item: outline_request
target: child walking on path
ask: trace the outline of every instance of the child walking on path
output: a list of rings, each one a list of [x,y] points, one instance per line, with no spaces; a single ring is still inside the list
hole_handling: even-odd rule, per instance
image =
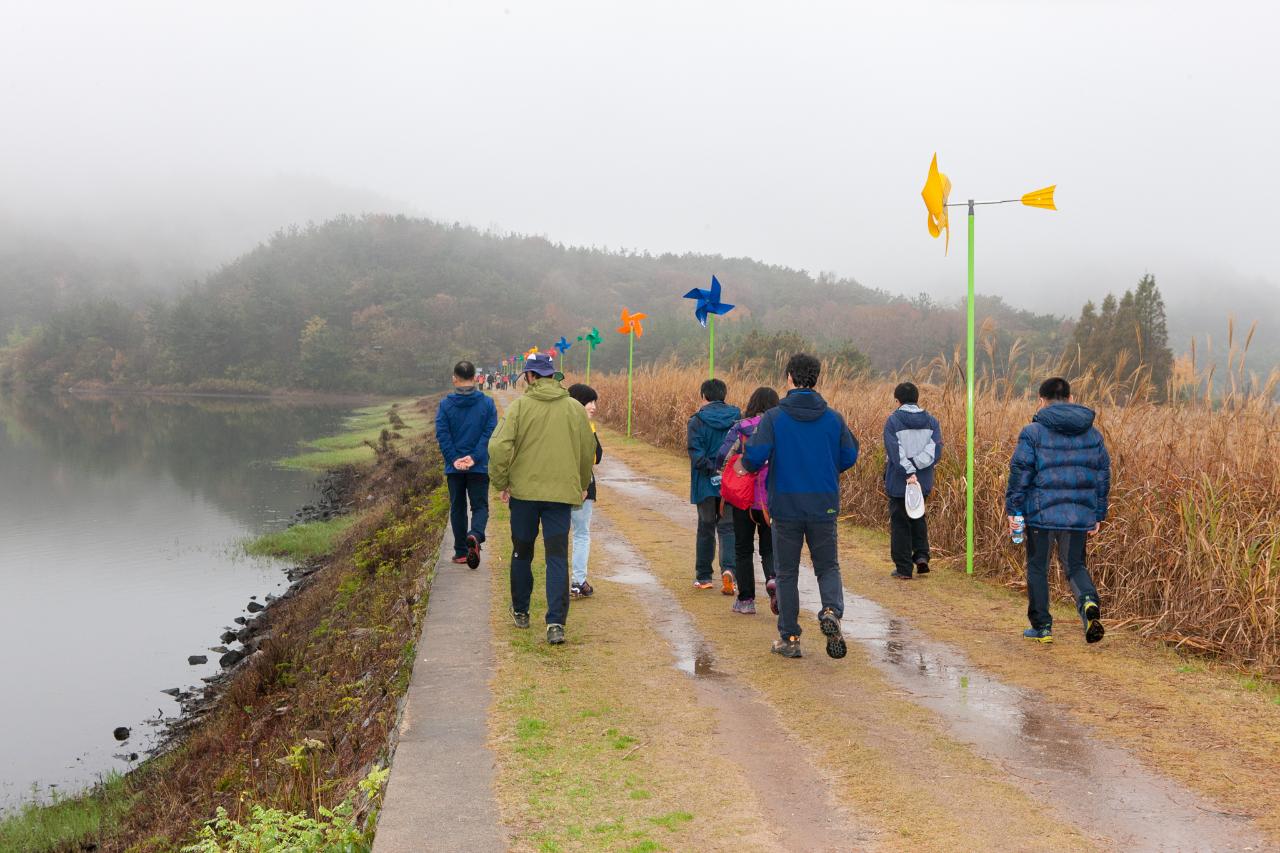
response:
[[[928,574],[930,553],[926,518],[922,514],[914,519],[908,509],[906,498],[908,485],[918,485],[924,498],[928,497],[934,485],[935,466],[942,450],[942,437],[938,420],[919,406],[919,391],[913,383],[905,382],[895,387],[894,396],[899,406],[886,421],[883,438],[886,454],[885,485],[889,508],[891,540],[890,551],[895,567],[892,577],[910,581],[913,571],[921,575]]]
[[[1023,636],[1045,644],[1053,641],[1049,597],[1048,564],[1055,545],[1082,621],[1087,643],[1096,643],[1104,637],[1098,594],[1086,566],[1087,538],[1097,534],[1107,514],[1110,483],[1110,459],[1101,433],[1094,427],[1095,412],[1073,401],[1068,381],[1057,377],[1046,380],[1039,388],[1039,409],[1032,423],[1022,429],[1012,460],[1006,495],[1006,507],[1011,533],[1017,535],[1020,516],[1025,530],[1029,626]]]
[[[728,389],[722,380],[710,379],[702,383],[700,391],[704,404],[689,420],[687,427],[687,446],[690,459],[691,501],[697,508],[698,522],[696,543],[694,588],[712,589],[712,565],[716,554],[717,538],[719,542],[722,590],[728,596],[734,592],[734,532],[732,518],[720,512],[720,469],[716,464],[716,456],[728,430],[741,416],[741,411],[735,406],[724,403]]]
[[[497,424],[496,406],[492,400],[476,387],[476,367],[468,361],[460,361],[454,367],[452,379],[455,390],[444,398],[438,406],[435,424],[435,434],[444,462],[450,502],[451,525],[454,541],[454,563],[468,565],[472,570],[478,567],[489,514],[488,442]],[[470,507],[470,523],[468,519],[468,503]]]
[[[778,613],[773,552],[773,538],[767,506],[767,480],[769,467],[767,463],[754,477],[754,487],[749,507],[740,507],[730,504],[726,496],[723,510],[731,515],[734,527],[735,553],[735,573],[737,581],[738,594],[732,608],[733,612],[748,615],[755,615],[755,575],[753,563],[753,542],[758,534],[761,562],[772,613]],[[754,391],[748,403],[744,419],[737,422],[728,432],[717,455],[717,468],[723,469],[728,458],[733,454],[741,454],[747,442],[754,433],[764,413],[778,405],[780,398],[774,389],[761,386]]]
[[[571,511],[572,543],[572,577],[570,587],[571,598],[584,598],[592,596],[594,591],[587,578],[588,563],[590,550],[590,525],[598,491],[593,471],[587,494],[582,506]],[[598,394],[591,386],[579,383],[569,387],[568,394],[583,406],[589,419],[594,420],[597,404]],[[602,447],[593,421],[591,427],[595,443],[595,465],[602,461]]]

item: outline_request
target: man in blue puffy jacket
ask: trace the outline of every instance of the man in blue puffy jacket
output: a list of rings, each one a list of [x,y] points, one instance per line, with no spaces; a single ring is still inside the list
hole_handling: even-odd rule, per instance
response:
[[[489,511],[488,443],[498,421],[495,402],[476,386],[476,367],[468,361],[460,361],[454,367],[452,379],[455,390],[440,402],[436,415],[435,434],[444,463],[451,506],[451,523],[454,540],[454,563],[466,564],[473,569],[479,566],[481,545],[484,541]],[[471,516],[468,524],[468,502]]]
[[[727,387],[723,381],[710,378],[701,384],[700,394],[704,404],[689,420],[687,426],[687,448],[690,459],[690,502],[696,506],[698,522],[695,549],[695,576],[692,585],[698,589],[712,589],[712,565],[719,539],[722,592],[733,595],[735,578],[735,534],[731,515],[722,513],[720,506],[720,487],[721,471],[716,465],[718,451],[729,428],[742,417],[738,407],[726,403]]]
[[[899,406],[887,419],[884,429],[883,439],[886,452],[885,486],[890,512],[890,551],[895,567],[892,577],[910,581],[914,569],[919,575],[928,574],[930,553],[926,517],[913,518],[908,514],[905,497],[908,484],[918,484],[924,496],[928,496],[933,488],[935,467],[942,450],[942,437],[938,420],[919,406],[919,389],[912,382],[902,382],[895,388],[894,397]]]
[[[1110,460],[1101,434],[1094,426],[1095,412],[1073,401],[1068,381],[1057,377],[1045,380],[1039,388],[1040,407],[1031,424],[1022,429],[1012,460],[1005,505],[1012,533],[1016,527],[1015,516],[1024,518],[1027,559],[1028,616],[1031,627],[1024,632],[1025,637],[1044,643],[1053,642],[1049,597],[1048,566],[1052,550],[1056,547],[1083,624],[1087,643],[1097,643],[1104,635],[1097,592],[1086,566],[1086,538],[1096,534],[1107,515],[1110,484]]]
[[[799,615],[798,576],[802,545],[807,542],[820,593],[819,627],[827,639],[827,654],[836,659],[847,653],[840,625],[844,602],[838,557],[836,524],[839,511],[839,474],[856,464],[858,445],[840,414],[829,408],[815,389],[821,368],[819,360],[807,354],[796,354],[787,362],[786,373],[789,390],[778,406],[764,413],[739,462],[745,473],[756,473],[768,462],[768,508],[773,521],[774,552],[779,610],[778,626],[780,637],[770,650],[787,658],[801,658]]]

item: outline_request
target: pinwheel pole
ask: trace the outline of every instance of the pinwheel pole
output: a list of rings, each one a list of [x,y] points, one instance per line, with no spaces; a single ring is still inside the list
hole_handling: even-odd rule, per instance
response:
[[[1055,185],[1032,191],[1016,199],[977,201],[970,199],[963,203],[949,204],[948,197],[951,187],[950,179],[938,170],[935,153],[922,194],[928,211],[928,224],[931,235],[936,238],[945,230],[949,241],[949,224],[947,208],[967,206],[968,243],[966,319],[966,446],[965,475],[966,503],[966,573],[972,576],[974,569],[975,535],[975,499],[974,494],[975,462],[976,344],[975,304],[975,206],[1020,203],[1026,206],[1056,211],[1054,199]]]
[[[641,312],[631,313],[624,307],[621,313],[621,324],[617,331],[621,334],[627,334],[629,338],[627,399],[627,437],[630,438],[632,434],[632,400],[634,353],[634,346],[635,338],[643,335],[643,327],[641,322],[647,315]]]
[[[714,378],[714,354],[715,350],[714,345],[715,338],[714,321],[714,314],[710,314],[708,317],[709,341],[709,378]]]

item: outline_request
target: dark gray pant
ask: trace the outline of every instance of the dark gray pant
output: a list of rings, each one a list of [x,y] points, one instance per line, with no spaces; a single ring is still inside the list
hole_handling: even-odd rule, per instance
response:
[[[838,618],[842,617],[844,604],[842,582],[838,559],[836,521],[788,521],[773,519],[773,538],[779,610],[778,629],[782,637],[799,636],[802,632],[798,622],[799,614],[798,576],[802,545],[807,540],[811,560],[818,583],[822,609],[832,609]]]
[[[930,556],[926,518],[913,519],[906,513],[905,498],[889,497],[890,529],[890,545],[891,555],[897,574],[911,576],[916,563],[923,562],[927,563]]]
[[[708,581],[712,579],[712,565],[715,557],[718,537],[721,570],[733,572],[735,568],[735,538],[732,514],[720,515],[718,496],[701,500],[697,505],[698,524],[696,541],[695,562],[696,580]]]
[[[1088,536],[1087,532],[1027,528],[1025,538],[1027,558],[1028,619],[1032,628],[1052,628],[1052,617],[1049,610],[1050,596],[1048,569],[1051,556],[1056,544],[1060,563],[1066,575],[1078,612],[1082,609],[1085,598],[1098,602],[1098,594],[1086,567],[1086,545]]]

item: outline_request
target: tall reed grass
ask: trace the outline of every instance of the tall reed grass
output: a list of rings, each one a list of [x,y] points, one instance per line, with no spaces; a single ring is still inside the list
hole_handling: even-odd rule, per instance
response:
[[[1219,398],[1185,389],[1168,397],[1182,402],[1155,404],[1140,375],[1126,384],[1071,374],[1077,401],[1095,409],[1114,462],[1109,520],[1091,545],[1089,561],[1110,625],[1131,624],[1145,635],[1223,657],[1243,667],[1275,677],[1280,674],[1280,418],[1271,401],[1276,389],[1275,377],[1247,395],[1234,380]],[[857,466],[842,478],[842,516],[877,530],[888,527],[882,481],[885,456],[882,440],[884,420],[895,406],[892,393],[895,382],[910,378],[921,386],[921,403],[941,420],[945,445],[929,510],[931,542],[940,558],[964,553],[964,376],[957,357],[916,364],[894,380],[825,372],[817,390],[844,416],[862,448]],[[988,372],[977,384],[975,449],[976,571],[988,579],[1014,586],[1023,585],[1023,553],[1009,541],[1003,503],[1008,466],[1019,431],[1037,411],[1034,393],[1014,389],[1057,373],[1062,363]],[[699,405],[698,390],[706,370],[669,363],[639,369],[635,374],[633,432],[641,439],[667,448],[684,448],[686,421]],[[762,362],[720,377],[728,383],[731,401],[741,406],[757,385],[784,386],[781,364]],[[600,396],[598,418],[616,428],[626,427],[626,376],[616,374],[592,376]],[[1209,375],[1196,374],[1197,389],[1208,386]]]

